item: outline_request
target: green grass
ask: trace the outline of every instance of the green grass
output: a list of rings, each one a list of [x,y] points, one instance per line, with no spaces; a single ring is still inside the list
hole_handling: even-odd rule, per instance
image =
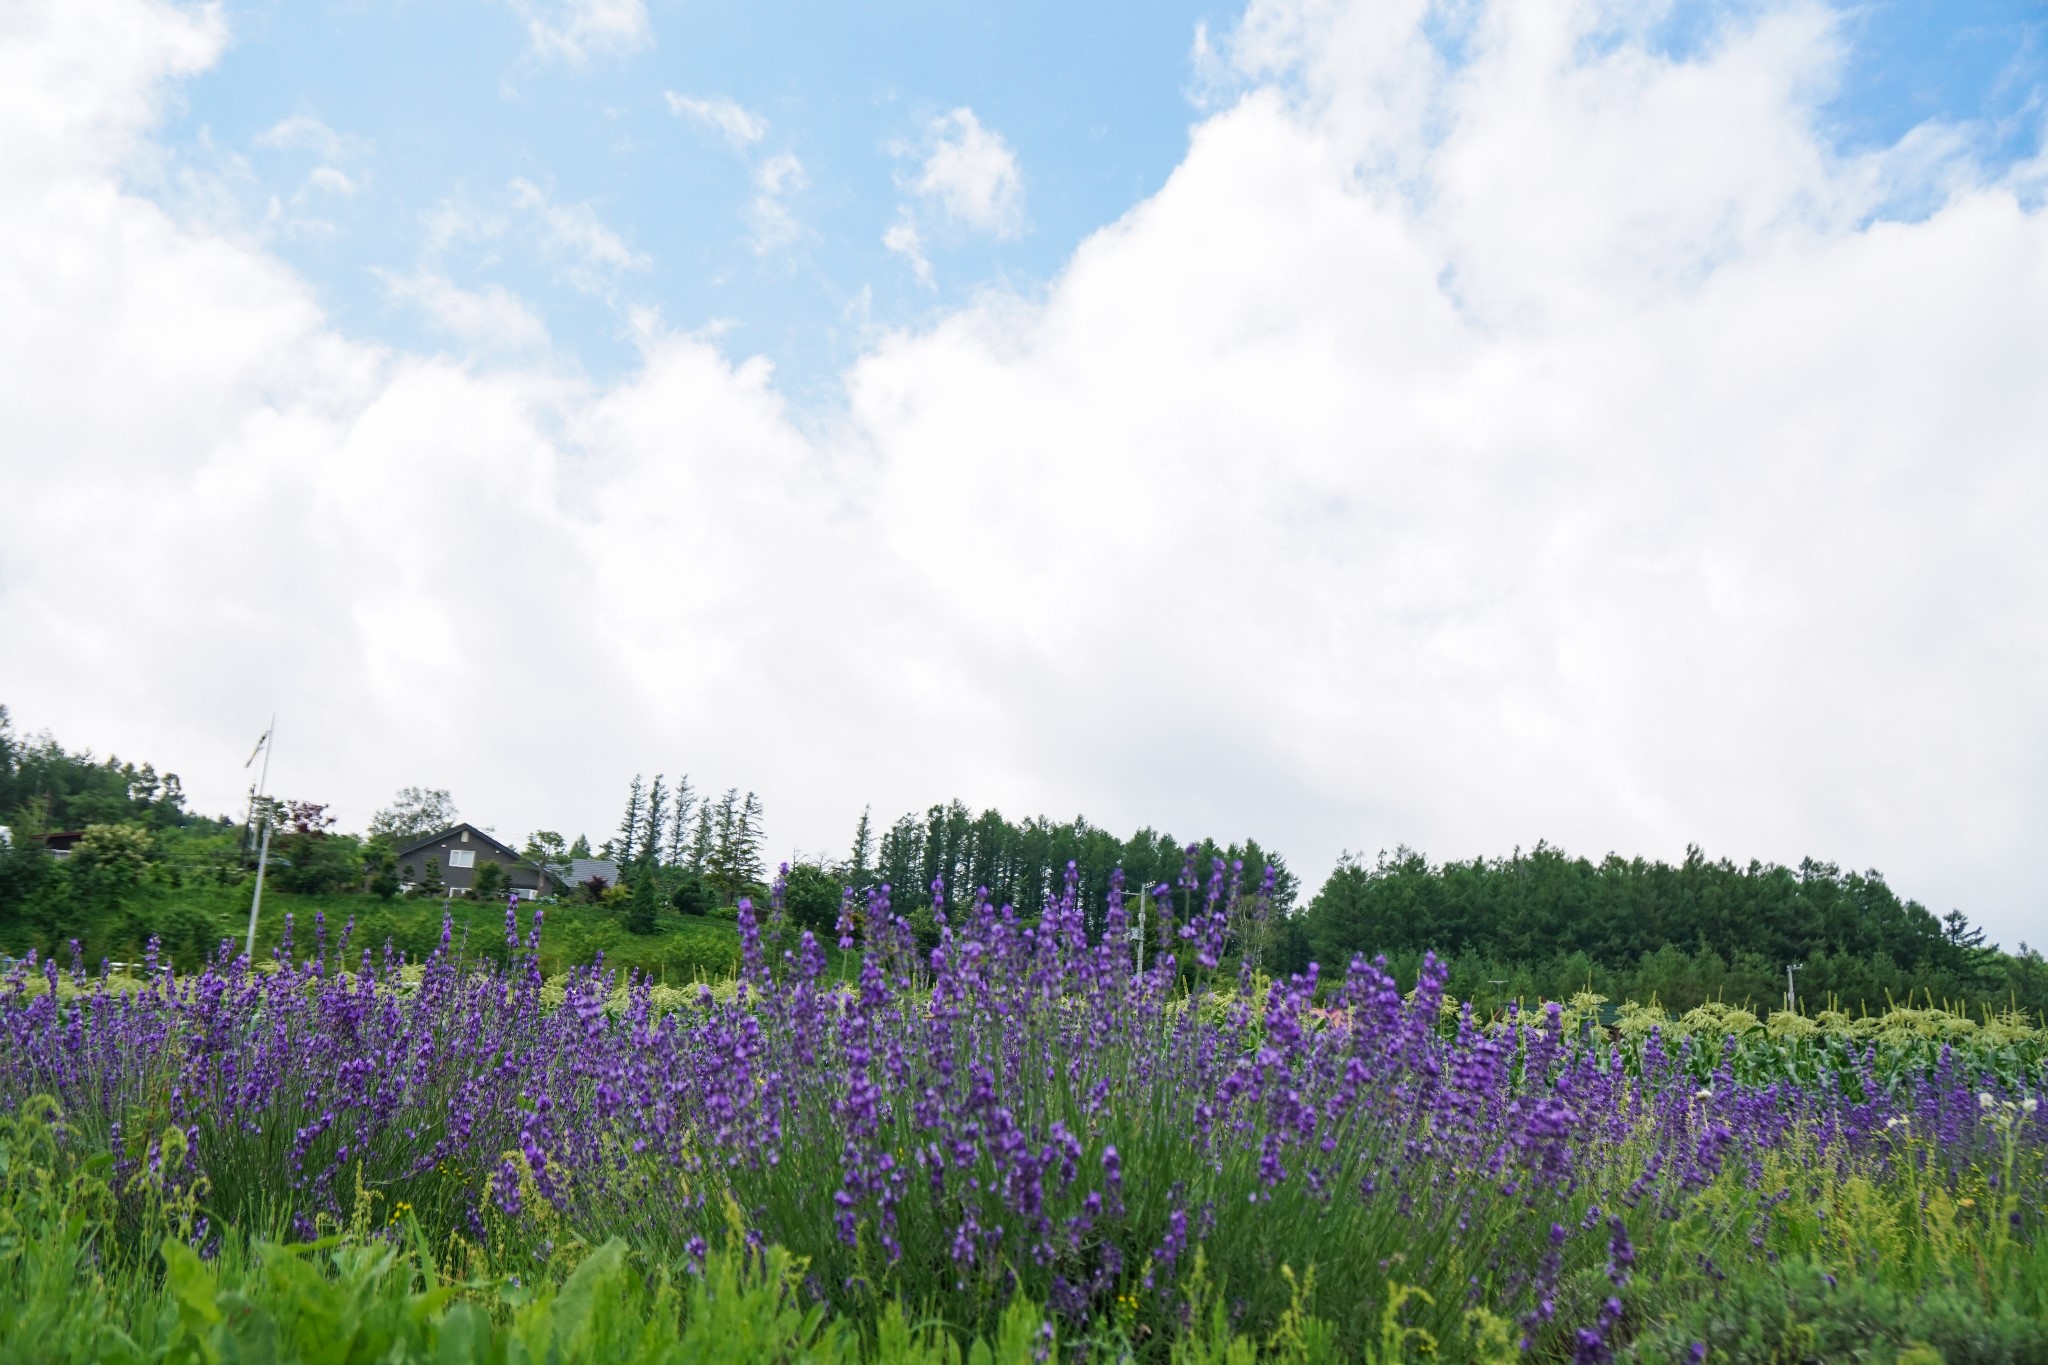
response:
[[[13,954],[35,945],[68,961],[68,941],[77,939],[89,968],[102,961],[140,962],[151,935],[161,938],[164,957],[189,971],[227,939],[239,948],[247,931],[251,885],[188,882],[184,887],[150,887],[117,908],[92,910],[33,934],[20,930],[3,944]],[[453,917],[456,940],[467,938],[469,956],[499,956],[503,949],[505,912],[501,902],[402,896],[388,900],[357,894],[294,894],[266,889],[257,936],[259,961],[278,945],[290,915],[297,952],[311,951],[317,916],[325,916],[330,952],[350,919],[355,919],[350,955],[367,948],[380,953],[387,942],[414,960],[422,960],[440,944],[444,912]],[[737,928],[728,920],[663,913],[656,934],[641,936],[626,931],[620,908],[566,902],[543,906],[547,925],[540,960],[548,975],[594,961],[600,952],[612,966],[641,971],[670,984],[729,978],[739,962]],[[522,902],[519,915],[521,936],[528,931],[534,906]]]

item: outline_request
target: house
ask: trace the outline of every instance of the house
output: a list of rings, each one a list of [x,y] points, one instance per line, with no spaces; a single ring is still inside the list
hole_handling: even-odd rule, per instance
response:
[[[53,857],[61,860],[70,857],[76,846],[84,837],[84,831],[54,831],[43,834],[40,838],[47,852]]]
[[[451,893],[471,890],[478,866],[494,863],[506,869],[507,885],[523,899],[558,894],[571,886],[557,867],[544,870],[474,824],[461,823],[397,849],[395,856],[400,882],[409,891],[424,878],[428,858],[437,859],[441,883]]]
[[[615,860],[582,858],[572,860],[565,864],[551,864],[549,870],[568,886],[574,888],[585,888],[593,878],[601,879],[606,888],[620,884],[620,871]]]

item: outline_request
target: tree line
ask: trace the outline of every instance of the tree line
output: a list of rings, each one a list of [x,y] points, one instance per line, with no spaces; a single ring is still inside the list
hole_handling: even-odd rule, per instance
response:
[[[1914,993],[1998,1008],[2017,1003],[2037,1011],[2048,1008],[2048,969],[2026,944],[2013,954],[1993,950],[1959,910],[1939,917],[1915,900],[1901,898],[1876,871],[1858,872],[1809,858],[1793,868],[1756,861],[1711,860],[1694,846],[1678,864],[1611,855],[1596,862],[1543,843],[1502,857],[1436,863],[1404,847],[1368,860],[1346,854],[1289,933],[1293,958],[1338,970],[1355,954],[1380,954],[1410,964],[1427,950],[1465,965],[1471,986],[1521,979],[1555,996],[1603,980],[1613,998],[1659,996],[1668,1004],[1694,1003],[1717,992],[1728,998],[1783,999],[1787,967],[1794,967],[1794,991],[1808,1000],[1879,1006]]]
[[[1803,999],[1876,1005],[1911,994],[2048,1013],[2048,966],[2035,951],[1998,952],[1959,910],[1941,916],[1893,891],[1880,874],[1809,859],[1794,867],[1711,859],[1694,848],[1678,864],[1612,855],[1595,862],[1544,843],[1500,857],[1437,863],[1405,847],[1369,860],[1346,854],[1306,905],[1286,859],[1252,839],[1183,841],[1148,826],[1123,837],[1084,818],[1010,817],[953,800],[879,824],[863,810],[843,855],[793,858],[782,881],[789,919],[822,934],[833,929],[847,887],[858,904],[883,885],[923,938],[936,939],[930,888],[940,883],[943,911],[955,916],[982,890],[1029,922],[1062,890],[1071,863],[1090,930],[1099,934],[1112,876],[1121,870],[1128,892],[1165,885],[1186,902],[1219,860],[1252,889],[1269,863],[1276,875],[1258,960],[1269,970],[1298,971],[1317,961],[1334,980],[1354,956],[1384,955],[1405,974],[1430,950],[1453,963],[1453,987],[1475,998],[1568,994],[1580,989],[1683,1006],[1706,998],[1779,999],[1789,964]],[[0,851],[0,947],[59,944],[91,916],[127,916],[127,937],[202,938],[207,929],[180,920],[179,886],[245,880],[253,863],[254,831],[268,820],[273,832],[269,885],[284,894],[358,892],[387,898],[431,879],[396,865],[394,851],[454,823],[459,814],[447,790],[408,786],[357,835],[340,832],[320,802],[252,799],[252,820],[189,812],[176,774],[18,734],[0,705],[0,822],[15,834]],[[618,828],[595,849],[619,867],[619,883],[574,889],[617,912],[631,930],[653,934],[671,914],[730,916],[742,895],[765,907],[772,893],[762,800],[735,786],[701,797],[689,777],[632,779]],[[554,868],[593,854],[590,840],[540,829],[526,838],[522,856]],[[62,863],[43,854],[42,836],[61,831],[82,836]]]

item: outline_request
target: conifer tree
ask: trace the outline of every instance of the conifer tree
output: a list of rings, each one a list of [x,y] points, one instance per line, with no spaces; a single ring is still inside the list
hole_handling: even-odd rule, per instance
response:
[[[865,891],[871,883],[870,873],[874,850],[871,816],[871,806],[866,806],[863,811],[856,828],[847,871],[847,880],[858,891]]]
[[[687,866],[691,872],[702,875],[708,872],[714,845],[713,816],[713,803],[707,801],[699,803],[696,824],[689,851]]]
[[[651,935],[657,931],[656,873],[650,856],[633,876],[633,886],[625,918],[625,928],[636,935]]]
[[[690,819],[696,803],[696,797],[688,775],[684,774],[679,779],[672,798],[671,809],[666,837],[665,860],[672,867],[685,866],[690,860],[691,847],[690,832]]]
[[[645,810],[645,790],[642,776],[636,773],[629,790],[629,801],[616,839],[610,842],[613,855],[621,865],[631,862],[638,843]]]
[[[669,794],[664,782],[664,775],[658,773],[648,791],[637,850],[638,860],[658,864],[660,860],[661,837],[667,813]]]
[[[761,851],[765,840],[762,803],[753,791],[748,791],[745,796],[739,812],[735,834],[735,869],[742,885],[766,880],[766,870]]]

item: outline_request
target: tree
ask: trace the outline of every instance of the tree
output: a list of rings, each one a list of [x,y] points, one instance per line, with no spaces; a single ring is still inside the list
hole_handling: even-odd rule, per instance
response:
[[[762,807],[758,797],[751,791],[742,799],[735,787],[721,797],[714,814],[713,845],[704,876],[721,892],[722,904],[732,904],[745,887],[761,881],[765,873],[761,855],[761,833]]]
[[[666,835],[665,862],[672,867],[682,866],[688,861],[690,852],[690,818],[697,799],[687,773],[678,780],[672,800],[672,805]]]
[[[714,845],[713,808],[711,802],[699,802],[698,813],[687,861],[687,865],[691,871],[701,874],[706,872]]]
[[[661,850],[661,842],[666,819],[669,794],[664,782],[664,775],[658,773],[649,789],[638,852],[639,860],[658,864]]]
[[[785,881],[785,908],[790,921],[798,928],[824,934],[832,929],[837,920],[842,890],[839,880],[820,862],[800,861],[791,865]]]
[[[737,788],[728,788],[715,805],[705,811],[700,822],[708,848],[702,864],[704,877],[720,894],[720,904],[731,904],[737,893],[738,880],[734,840],[737,828],[739,794]]]
[[[617,837],[611,843],[613,856],[621,866],[631,862],[638,844],[645,813],[645,788],[642,776],[636,773],[630,785],[628,802]]]
[[[116,824],[89,824],[74,848],[68,869],[76,886],[91,899],[115,904],[139,886],[158,854],[157,843],[148,828],[136,821]]]
[[[366,841],[363,851],[363,862],[366,879],[364,888],[367,892],[387,901],[397,894],[401,885],[392,851],[387,840],[377,839]]]
[[[473,872],[471,893],[478,899],[491,900],[505,894],[508,882],[506,871],[502,865],[494,861],[480,861]]]
[[[657,913],[658,905],[655,869],[651,858],[644,859],[635,879],[625,918],[625,926],[629,932],[639,935],[653,935],[658,929]]]
[[[847,869],[847,881],[858,892],[863,892],[872,884],[870,875],[871,863],[874,856],[874,841],[871,819],[871,806],[865,806],[856,828]]]
[[[425,873],[415,888],[422,894],[439,896],[444,890],[439,857],[431,856],[425,860]]]
[[[383,836],[396,848],[403,848],[451,826],[456,822],[458,813],[448,790],[407,787],[400,790],[392,803],[375,814],[366,832],[372,837]]]
[[[709,913],[715,907],[716,895],[702,876],[685,868],[680,875],[671,894],[671,905],[680,913],[687,916],[701,916]]]
[[[1951,946],[1967,951],[1981,949],[1985,940],[1985,931],[1980,928],[1973,929],[1963,912],[1953,909],[1942,919],[1944,937]]]
[[[765,841],[763,805],[751,789],[746,795],[741,807],[736,836],[736,867],[743,880],[742,884],[758,883],[765,879],[766,869],[761,850]]]
[[[580,833],[568,848],[568,856],[571,860],[591,858],[593,852],[586,836]]]
[[[550,865],[560,864],[567,861],[573,854],[560,833],[547,830],[538,830],[529,835],[522,851],[522,857],[529,861]]]

